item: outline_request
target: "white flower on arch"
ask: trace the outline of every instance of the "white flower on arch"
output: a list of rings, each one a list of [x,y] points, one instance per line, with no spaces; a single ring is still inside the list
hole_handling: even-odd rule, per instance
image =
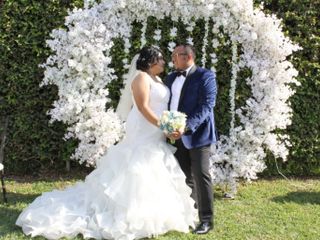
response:
[[[285,58],[298,49],[281,31],[280,21],[274,16],[268,16],[258,9],[253,9],[253,0],[179,0],[175,1],[165,0],[103,0],[98,5],[92,0],[86,0],[84,9],[76,9],[69,13],[65,23],[67,30],[54,30],[48,44],[55,54],[48,58],[45,64],[45,75],[42,85],[53,84],[57,85],[59,89],[59,99],[53,103],[54,108],[49,112],[52,121],[59,120],[69,125],[68,132],[65,138],[74,137],[79,139],[80,143],[73,157],[92,165],[112,144],[119,140],[122,134],[122,127],[118,118],[112,109],[105,111],[105,104],[109,100],[106,85],[115,79],[114,69],[108,67],[111,62],[110,50],[113,45],[112,39],[118,37],[128,39],[131,33],[131,22],[135,20],[142,22],[145,29],[147,17],[153,16],[160,20],[169,15],[174,22],[181,18],[184,23],[188,23],[190,19],[209,18],[215,23],[212,31],[216,31],[221,25],[233,43],[241,44],[243,54],[239,56],[237,63],[233,64],[235,68],[246,67],[252,71],[252,76],[246,80],[252,91],[252,96],[248,98],[245,105],[237,109],[231,109],[232,113],[238,116],[241,122],[242,126],[231,128],[229,136],[222,136],[212,157],[212,173],[215,182],[225,182],[232,183],[235,187],[236,180],[241,177],[249,180],[257,178],[256,174],[265,168],[264,160],[266,147],[276,156],[285,159],[288,154],[288,136],[280,137],[273,132],[278,128],[283,129],[291,123],[292,110],[286,100],[295,93],[287,83],[299,84],[295,79],[297,72],[291,63]],[[215,40],[213,48],[219,47]]]

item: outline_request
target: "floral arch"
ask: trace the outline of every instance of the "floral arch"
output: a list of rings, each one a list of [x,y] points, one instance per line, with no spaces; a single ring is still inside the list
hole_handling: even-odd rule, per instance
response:
[[[300,47],[293,44],[281,31],[281,21],[275,17],[264,14],[261,9],[254,9],[252,0],[179,0],[175,1],[165,0],[103,0],[98,3],[86,0],[84,9],[74,9],[65,19],[66,30],[57,29],[52,32],[51,39],[46,42],[55,53],[48,58],[46,63],[42,65],[45,69],[45,76],[41,85],[56,84],[59,89],[59,99],[53,103],[53,109],[49,111],[52,121],[62,121],[69,126],[66,138],[73,137],[79,139],[79,145],[72,157],[91,165],[112,145],[120,139],[123,133],[123,127],[113,109],[105,110],[106,103],[110,100],[106,85],[117,78],[114,69],[110,68],[111,58],[110,51],[113,45],[113,39],[121,37],[124,41],[126,53],[130,48],[130,38],[133,20],[142,22],[141,47],[145,44],[146,19],[151,16],[161,19],[168,16],[174,21],[182,21],[192,30],[192,19],[203,18],[207,24],[209,19],[214,23],[211,30],[206,23],[206,34],[210,31],[218,32],[221,26],[230,39],[232,47],[232,70],[231,87],[229,91],[231,119],[229,135],[221,136],[212,159],[212,174],[215,183],[230,183],[234,192],[237,178],[255,179],[257,173],[262,171],[265,167],[264,159],[266,155],[266,149],[285,160],[288,153],[287,147],[290,143],[288,136],[275,134],[274,129],[283,129],[291,123],[292,111],[286,100],[295,92],[289,87],[290,83],[299,84],[295,79],[297,72],[286,58]],[[236,80],[238,71],[243,67],[250,68],[252,75],[245,80],[251,89],[251,95],[239,109],[235,107]],[[219,45],[218,41],[208,42],[204,35],[203,46],[210,44],[216,49]],[[172,50],[176,44],[172,41],[168,43],[168,48]],[[161,38],[161,29],[155,33],[155,38]],[[175,29],[171,28],[171,35],[175,36]],[[234,124],[237,117],[241,124]],[[210,54],[212,60],[214,64],[214,54]],[[205,65],[205,57],[200,61]],[[237,50],[240,44],[242,53]]]

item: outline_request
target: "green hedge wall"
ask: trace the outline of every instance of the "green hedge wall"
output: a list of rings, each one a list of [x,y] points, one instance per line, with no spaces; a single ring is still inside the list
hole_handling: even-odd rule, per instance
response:
[[[41,1],[35,0],[8,0],[1,3],[0,8],[0,117],[9,116],[9,125],[7,143],[5,149],[5,163],[8,173],[19,173],[36,174],[44,170],[62,170],[77,144],[76,141],[62,141],[66,126],[60,123],[49,124],[46,113],[57,96],[57,90],[54,86],[39,88],[39,84],[43,76],[43,70],[38,67],[50,55],[50,51],[45,45],[45,40],[49,38],[51,30],[63,26],[64,18],[67,14],[67,9],[82,6],[82,1],[54,0]],[[320,6],[320,1],[300,1],[264,1],[266,12],[274,13],[283,19],[285,33],[305,48],[292,56],[292,61],[300,73],[298,78],[302,85],[297,88],[297,94],[292,97],[291,101],[294,112],[293,124],[286,131],[291,137],[293,145],[288,162],[284,163],[277,161],[282,172],[292,175],[307,175],[320,174],[319,137],[319,106],[315,103],[319,102],[320,85],[319,75],[319,26],[317,10]],[[216,113],[219,132],[225,135],[228,131],[230,119],[228,97],[230,73],[230,62],[231,56],[230,47],[226,46],[217,50],[218,60],[217,71],[219,90]],[[159,22],[149,17],[146,37],[149,44],[156,44],[152,38],[154,29],[158,26],[163,27],[162,38],[160,44],[169,62],[169,53],[165,46],[169,38],[169,29],[173,24],[169,18]],[[112,51],[113,57],[113,65],[120,78],[124,72],[121,60],[124,55],[122,41],[118,38]],[[243,70],[239,79],[236,105],[241,105],[249,93],[249,89],[241,79],[250,74],[250,71]],[[130,56],[134,55],[140,47],[141,24],[133,23],[134,29],[131,41],[132,45]],[[193,32],[195,46],[201,53],[204,22],[199,20]],[[111,105],[115,106],[119,97],[119,91],[122,86],[121,78],[109,85],[112,100]],[[262,174],[269,175],[277,174],[275,161],[271,155],[267,159],[269,168]],[[177,24],[179,40],[184,40],[187,34],[182,23]],[[219,40],[227,41],[228,37],[224,36]],[[218,37],[211,34],[209,38]],[[208,67],[211,59],[208,58]],[[209,46],[208,51],[213,51]]]
[[[5,147],[5,163],[8,173],[21,173],[36,174],[38,171],[53,168],[61,168],[65,165],[65,161],[73,151],[75,143],[63,141],[65,127],[60,123],[48,124],[49,117],[45,114],[51,107],[52,103],[57,97],[57,90],[54,86],[45,88],[39,88],[39,84],[43,76],[43,70],[37,66],[45,61],[50,54],[50,50],[46,46],[45,42],[52,30],[59,27],[63,27],[64,22],[64,18],[67,14],[67,8],[82,7],[82,1],[52,1],[24,0],[8,0],[1,3],[0,10],[0,113],[1,117],[9,116],[9,126],[8,130],[7,143]]]
[[[294,112],[292,125],[285,131],[290,135],[292,143],[289,159],[285,164],[278,160],[278,165],[283,173],[299,175],[320,175],[320,107],[318,103],[320,103],[320,17],[319,8],[320,10],[320,0],[297,0],[293,1],[279,0],[267,0],[265,1],[256,1],[256,3],[263,2],[267,12],[276,14],[278,17],[283,19],[283,28],[285,32],[292,40],[300,45],[303,49],[292,56],[291,61],[299,72],[298,80],[302,85],[296,88],[297,92],[291,99],[291,105]],[[268,158],[269,167],[266,174],[277,174],[274,158]]]

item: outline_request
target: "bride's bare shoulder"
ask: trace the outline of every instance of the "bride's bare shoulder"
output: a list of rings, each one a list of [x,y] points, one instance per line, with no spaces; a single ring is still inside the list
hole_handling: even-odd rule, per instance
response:
[[[146,72],[140,71],[133,80],[131,86],[134,87],[142,87],[149,86],[150,84],[150,77]]]
[[[143,71],[139,71],[139,72],[136,77],[143,78],[149,77],[149,74]]]
[[[148,73],[141,71],[136,75],[136,76],[133,81],[134,82],[145,82],[149,81],[150,75],[149,77]]]

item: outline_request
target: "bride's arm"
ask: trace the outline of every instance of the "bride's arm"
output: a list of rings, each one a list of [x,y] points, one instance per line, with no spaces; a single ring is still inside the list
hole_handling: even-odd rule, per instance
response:
[[[149,106],[150,83],[145,73],[142,72],[137,75],[133,81],[131,85],[132,90],[134,99],[138,109],[147,120],[154,125],[158,127],[158,118],[156,115]]]

